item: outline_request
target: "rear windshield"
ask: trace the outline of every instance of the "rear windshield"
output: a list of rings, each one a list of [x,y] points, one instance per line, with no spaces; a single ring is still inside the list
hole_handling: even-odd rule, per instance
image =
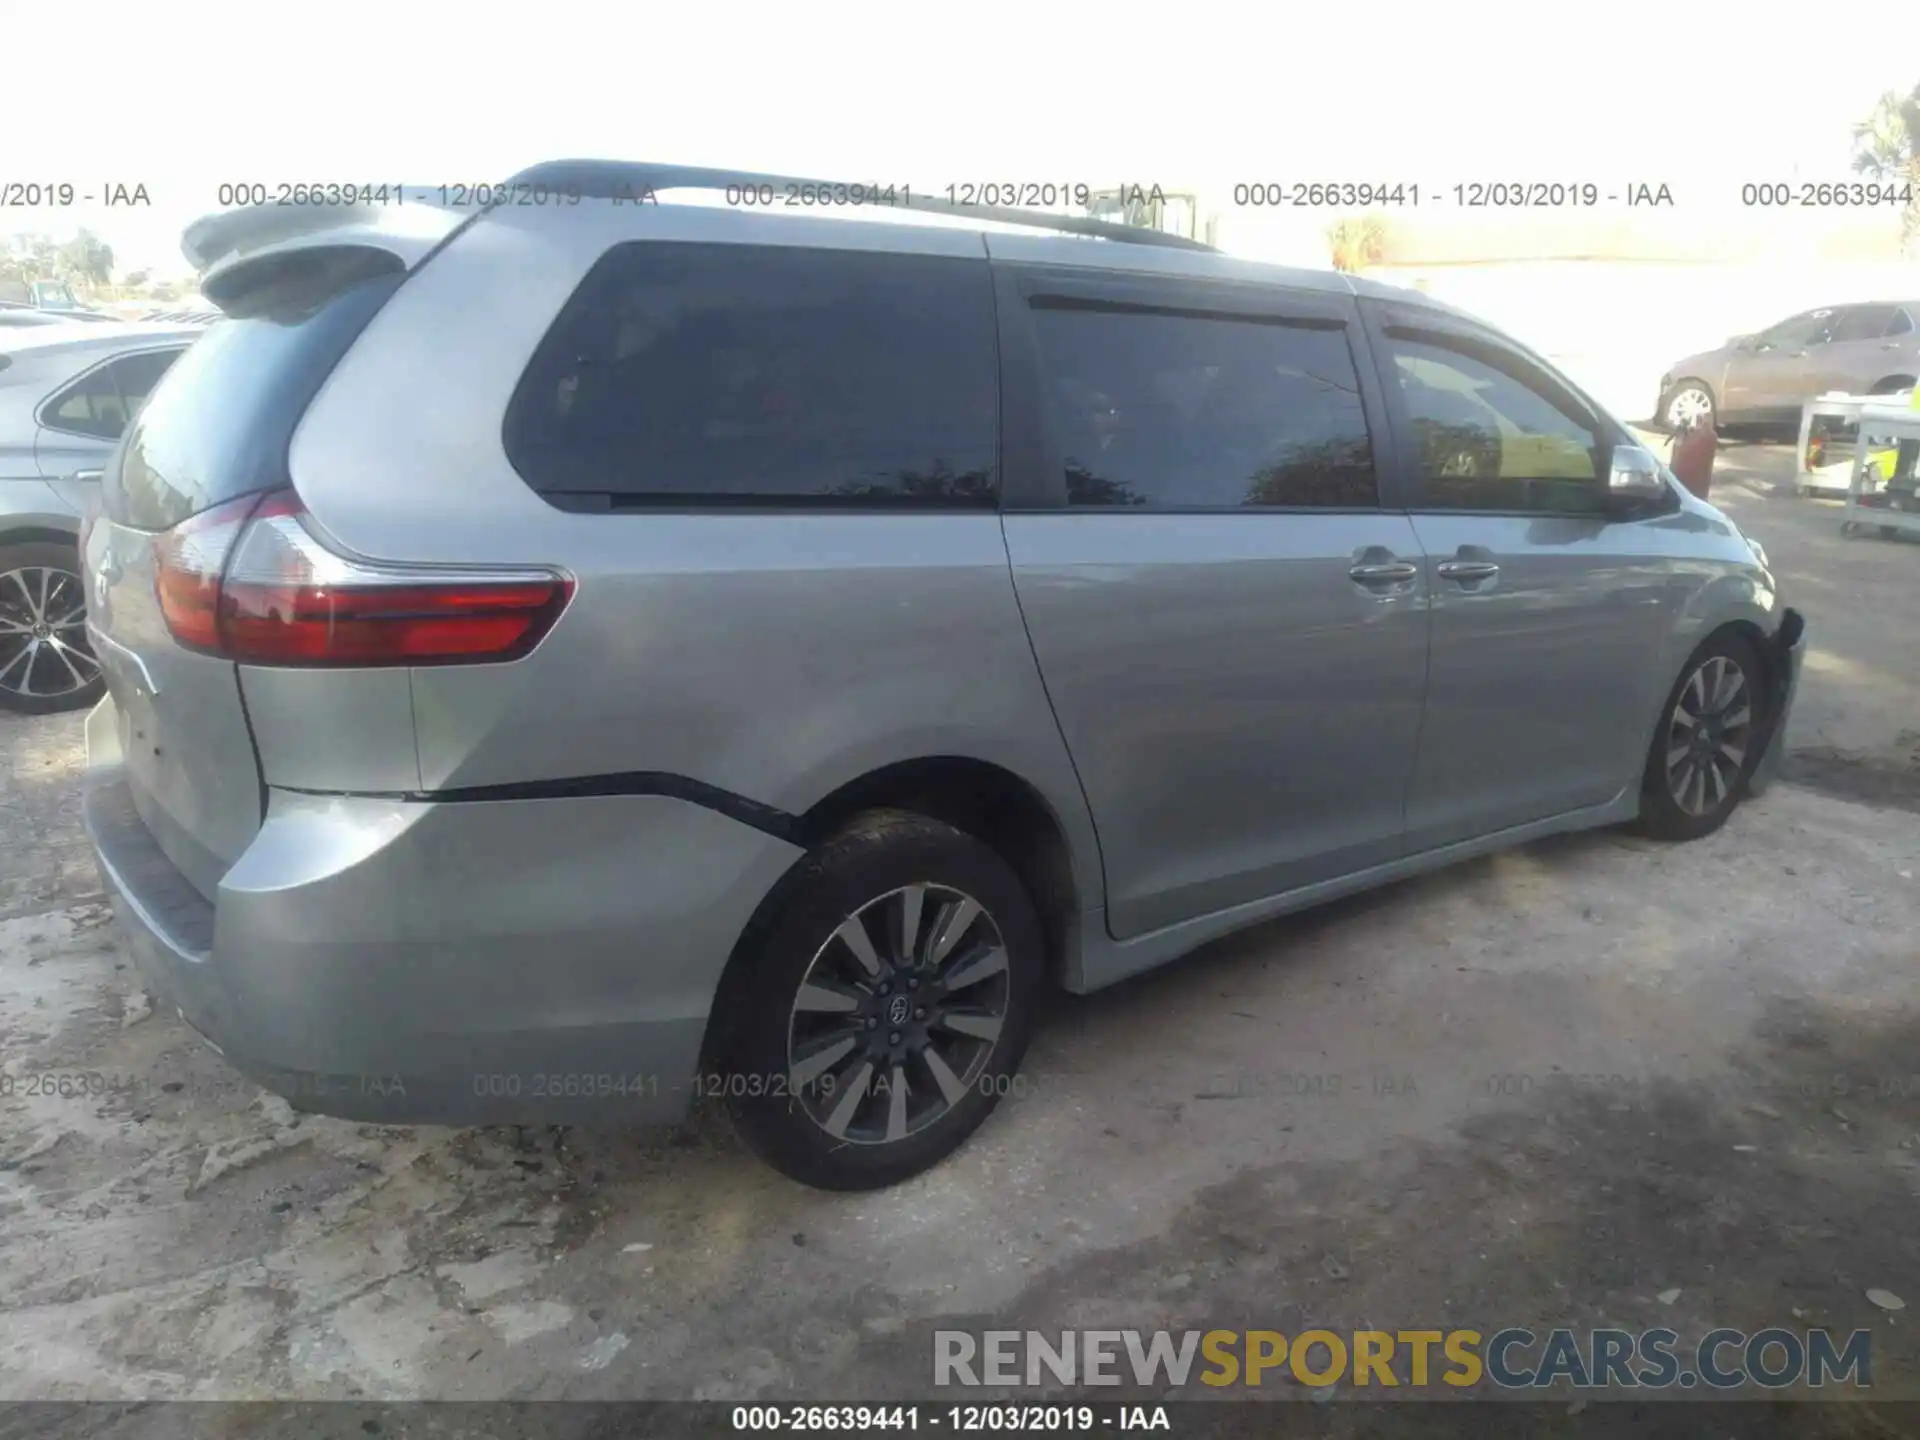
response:
[[[997,380],[992,288],[988,264],[982,260],[798,248],[651,242],[615,247],[588,275],[538,350],[508,409],[503,438],[508,458],[533,488],[561,508],[602,509],[727,505],[802,507],[993,506],[997,438]]]
[[[300,417],[330,372],[405,275],[403,263],[387,253],[361,247],[301,251],[275,261],[242,289],[222,295],[227,317],[214,324],[175,364],[141,409],[118,456],[103,478],[103,508],[114,521],[139,529],[160,531],[225,500],[287,485],[287,450]]]

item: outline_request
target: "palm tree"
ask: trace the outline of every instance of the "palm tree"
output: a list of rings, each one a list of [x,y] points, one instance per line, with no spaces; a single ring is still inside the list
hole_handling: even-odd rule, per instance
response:
[[[1904,96],[1893,90],[1882,94],[1869,118],[1852,126],[1855,148],[1852,169],[1877,181],[1907,189],[1907,198],[1901,213],[1902,252],[1913,253],[1920,245],[1920,83]]]

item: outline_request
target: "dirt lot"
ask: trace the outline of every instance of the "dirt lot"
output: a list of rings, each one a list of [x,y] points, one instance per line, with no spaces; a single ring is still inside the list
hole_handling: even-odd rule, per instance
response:
[[[0,1101],[0,1395],[17,1398],[276,1397],[910,1397],[930,1394],[932,1328],[1379,1328],[1669,1324],[1689,1339],[1715,1326],[1872,1328],[1876,1398],[1920,1397],[1920,880],[1920,544],[1839,537],[1833,509],[1778,493],[1786,452],[1750,447],[1725,453],[1718,498],[1767,545],[1810,624],[1812,648],[1784,782],[1706,843],[1667,849],[1612,832],[1546,843],[1263,928],[1109,994],[1058,1003],[1030,1058],[1029,1084],[952,1163],[894,1192],[844,1198],[804,1191],[753,1162],[713,1114],[670,1136],[386,1130],[300,1116],[232,1076],[170,1016],[152,1013],[115,941],[77,822],[78,719],[0,720],[0,1068],[13,1093]],[[1904,1314],[1869,1302],[1870,1287],[1906,1298]]]

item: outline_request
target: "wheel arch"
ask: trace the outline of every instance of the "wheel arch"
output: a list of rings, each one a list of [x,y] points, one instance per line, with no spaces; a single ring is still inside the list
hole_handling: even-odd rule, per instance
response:
[[[1683,374],[1676,377],[1668,386],[1661,400],[1662,420],[1665,411],[1674,396],[1681,390],[1690,386],[1697,386],[1706,392],[1713,404],[1716,417],[1719,411],[1721,399],[1718,388],[1713,382],[1703,376],[1692,374]]]
[[[1758,656],[1762,671],[1761,679],[1771,697],[1783,677],[1778,670],[1780,660],[1776,653],[1772,634],[1764,625],[1769,616],[1755,607],[1753,612],[1728,615],[1691,632],[1684,650],[1679,650],[1667,668],[1668,673],[1656,692],[1655,707],[1644,728],[1641,757],[1649,752],[1666,718],[1666,704],[1672,689],[1700,653],[1722,636],[1737,635],[1752,646]],[[1768,744],[1777,738],[1769,734]]]
[[[27,524],[22,526],[0,528],[0,548],[19,544],[48,543],[77,548],[78,540],[78,529],[68,530],[42,524]]]
[[[989,846],[1014,870],[1035,906],[1046,942],[1048,982],[1058,984],[1077,954],[1084,890],[1067,823],[1037,785],[1001,764],[963,755],[932,755],[883,764],[837,786],[794,818],[791,839],[804,852],[760,901],[723,966],[702,1049],[704,1069],[720,1038],[715,1019],[727,1010],[729,991],[746,969],[747,956],[773,913],[787,900],[789,879],[812,850],[861,814],[876,810],[905,810],[944,822]],[[1097,876],[1097,857],[1085,857]]]

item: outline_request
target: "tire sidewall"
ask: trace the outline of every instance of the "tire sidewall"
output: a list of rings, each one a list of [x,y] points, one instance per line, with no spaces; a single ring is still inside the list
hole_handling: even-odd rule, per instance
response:
[[[895,1183],[938,1163],[977,1130],[1010,1087],[1030,1038],[1044,966],[1044,940],[1031,900],[1012,869],[982,842],[937,821],[896,811],[864,816],[802,861],[770,898],[743,954],[738,982],[722,987],[722,1003],[732,1008],[717,1048],[728,1107],[749,1146],[790,1177],[826,1190],[866,1189]],[[793,998],[814,957],[840,924],[869,901],[915,882],[950,885],[976,899],[990,914],[1006,947],[1010,979],[1006,1020],[984,1069],[953,1109],[925,1129],[890,1145],[835,1142],[805,1111],[786,1086],[788,1032]]]
[[[1779,742],[1771,733],[1771,698],[1767,688],[1767,673],[1757,646],[1739,633],[1723,632],[1709,638],[1689,656],[1665,695],[1651,740],[1642,779],[1641,829],[1657,838],[1683,840],[1701,838],[1721,828],[1746,797],[1748,784],[1767,745]],[[1736,662],[1746,677],[1754,713],[1752,736],[1738,779],[1719,805],[1698,817],[1684,810],[1670,793],[1665,762],[1666,743],[1674,709],[1687,682],[1702,665],[1719,654]]]

